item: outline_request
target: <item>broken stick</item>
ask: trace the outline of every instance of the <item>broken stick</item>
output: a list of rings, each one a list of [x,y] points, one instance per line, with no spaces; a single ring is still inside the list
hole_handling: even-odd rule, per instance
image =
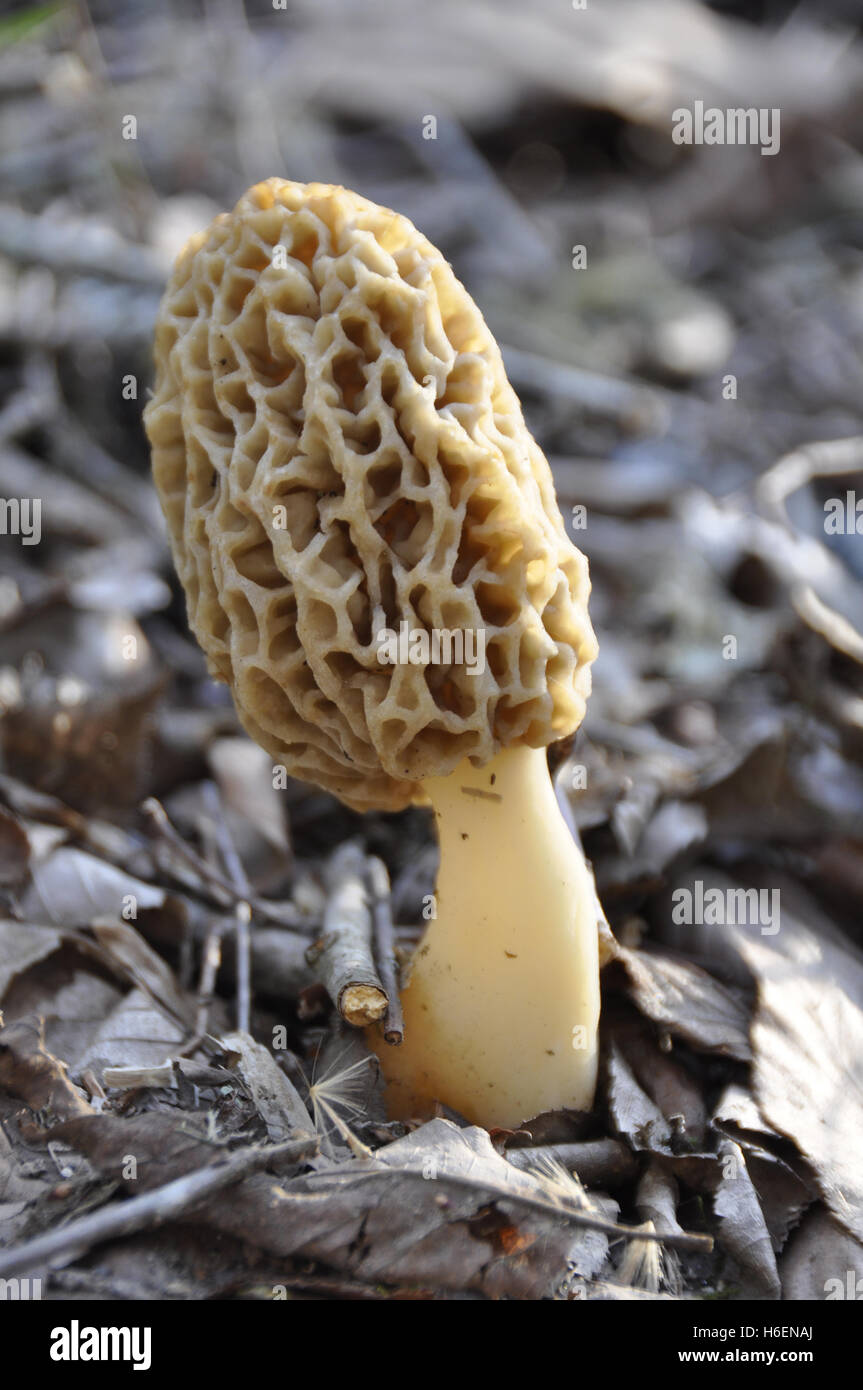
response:
[[[367,863],[368,880],[372,897],[373,934],[375,959],[388,1000],[388,1004],[384,1024],[384,1038],[390,1045],[400,1045],[404,1038],[404,1024],[398,985],[398,966],[395,951],[395,936],[392,916],[390,882],[386,865],[377,857],[369,856]]]
[[[330,860],[326,874],[329,896],[324,913],[323,934],[307,951],[306,958],[345,1021],[354,1027],[364,1027],[385,1016],[390,1001],[375,967],[372,944],[373,927],[366,878],[366,858],[358,844],[348,842],[337,850]]]

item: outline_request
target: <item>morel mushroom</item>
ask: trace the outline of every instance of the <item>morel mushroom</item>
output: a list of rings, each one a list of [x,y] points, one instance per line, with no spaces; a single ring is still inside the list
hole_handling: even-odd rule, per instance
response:
[[[581,723],[597,646],[587,613],[588,564],[566,536],[546,459],[528,432],[494,340],[475,305],[439,252],[403,217],[339,187],[269,179],[185,247],[163,300],[156,335],[157,387],[145,413],[155,476],[192,625],[214,675],[228,682],[246,731],[292,774],[326,788],[354,809],[394,811],[427,798],[435,810],[442,856],[435,910],[403,994],[405,1042],[394,1049],[375,1036],[394,1115],[423,1114],[436,1097],[480,1124],[512,1126],[552,1107],[589,1108],[594,1090],[599,1001],[596,923],[588,871],[560,815],[547,770],[545,748]],[[388,664],[381,634],[404,640],[400,656]]]

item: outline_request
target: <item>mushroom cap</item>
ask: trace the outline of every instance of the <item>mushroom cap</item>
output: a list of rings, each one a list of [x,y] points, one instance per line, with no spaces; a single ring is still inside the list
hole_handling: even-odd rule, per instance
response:
[[[155,477],[192,626],[213,675],[228,682],[246,731],[293,775],[328,789],[354,809],[396,810],[422,797],[422,780],[450,773],[465,756],[481,766],[506,745],[542,746],[570,734],[582,720],[597,646],[587,611],[588,563],[565,534],[547,461],[528,431],[495,342],[476,306],[440,253],[403,217],[338,186],[273,180],[258,184],[183,249],[161,304],[155,342],[156,386],[144,413]],[[377,635],[384,626],[396,634],[406,631],[484,634],[484,671],[462,664],[382,664]]]

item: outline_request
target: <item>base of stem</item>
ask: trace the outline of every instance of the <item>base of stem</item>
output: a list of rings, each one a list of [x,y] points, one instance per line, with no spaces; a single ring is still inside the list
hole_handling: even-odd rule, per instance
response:
[[[366,1035],[380,1060],[387,1083],[388,1110],[393,1119],[429,1115],[438,1099],[478,1124],[512,1128],[552,1108],[590,1109],[595,1088],[599,1005],[597,928],[592,885],[584,861],[562,818],[549,777],[544,749],[507,748],[481,770],[464,763],[449,776],[424,783],[434,807],[441,847],[441,864],[436,893],[436,914],[415,954],[409,980],[401,996],[405,1019],[405,1042],[397,1048],[386,1044],[376,1028]]]

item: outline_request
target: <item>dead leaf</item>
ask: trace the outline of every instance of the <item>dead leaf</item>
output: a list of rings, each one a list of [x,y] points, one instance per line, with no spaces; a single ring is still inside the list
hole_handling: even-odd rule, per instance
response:
[[[739,998],[700,967],[690,961],[654,951],[636,951],[621,947],[618,956],[629,980],[629,992],[637,1006],[646,1016],[681,1038],[698,1051],[715,1053],[739,1060],[748,1060],[750,1052],[747,1030],[747,1011]]]
[[[863,1246],[836,1222],[823,1207],[819,1206],[809,1213],[792,1239],[779,1264],[785,1300],[822,1301],[860,1301],[863,1296]]]
[[[33,964],[13,981],[7,990],[4,1001],[7,1023],[33,1014],[43,1017],[46,1048],[74,1069],[122,996],[116,985],[93,971],[92,963],[73,946],[63,945],[60,949]]]
[[[772,1244],[755,1188],[750,1177],[742,1150],[730,1140],[724,1139],[719,1145],[720,1175],[713,1202],[714,1211],[719,1223],[717,1241],[733,1258],[743,1273],[746,1297],[776,1299],[780,1298],[780,1282]]]
[[[659,1108],[640,1086],[617,1044],[612,1041],[607,1060],[607,1089],[609,1110],[615,1131],[626,1138],[634,1148],[655,1153],[671,1153],[672,1128]]]
[[[91,1113],[91,1108],[68,1078],[66,1065],[45,1050],[42,1019],[29,1017],[0,1029],[0,1084],[24,1101],[33,1111],[45,1110],[64,1119]]]
[[[22,900],[21,913],[36,921],[45,921],[57,926],[86,926],[98,917],[120,915],[125,909],[161,908],[165,903],[166,893],[164,889],[144,882],[94,855],[70,846],[60,846],[45,860],[32,866],[32,883]]]
[[[434,1120],[379,1152],[373,1165],[357,1160],[278,1183],[260,1174],[246,1180],[232,1192],[231,1202],[211,1202],[203,1212],[208,1222],[280,1256],[299,1255],[321,1261],[366,1282],[384,1282],[456,1290],[476,1290],[492,1297],[538,1298],[551,1296],[563,1281],[570,1261],[589,1277],[606,1261],[607,1237],[600,1231],[579,1231],[559,1217],[529,1211],[511,1199],[516,1190],[548,1198],[548,1179],[521,1173],[496,1154],[485,1131],[471,1127],[460,1129],[447,1120]],[[493,1202],[504,1213],[505,1221],[477,1228],[474,1219]],[[508,1256],[503,1248],[516,1228],[522,1235],[521,1249]],[[615,1209],[607,1201],[594,1209],[607,1216]],[[502,1229],[510,1233],[502,1244],[495,1238]]]
[[[811,1175],[801,1173],[802,1164],[798,1163],[796,1171],[774,1148],[779,1148],[788,1156],[791,1145],[763,1120],[751,1092],[734,1082],[727,1087],[715,1109],[711,1124],[722,1134],[737,1143],[745,1153],[747,1167],[756,1189],[766,1224],[776,1251],[782,1250],[790,1233],[817,1193]]]
[[[92,923],[92,933],[113,964],[117,967],[160,1008],[168,1011],[177,1020],[191,1028],[195,1015],[194,1001],[181,990],[172,971],[162,958],[146,942],[130,923],[118,920],[98,919]]]
[[[99,1077],[107,1067],[157,1066],[177,1052],[187,1036],[187,1031],[160,1007],[155,1007],[148,993],[134,988],[121,999],[100,1024],[95,1036],[77,1060],[76,1071],[80,1073],[89,1068]]]
[[[248,1089],[257,1110],[265,1122],[270,1141],[281,1142],[297,1132],[314,1134],[314,1125],[301,1097],[286,1075],[281,1071],[271,1053],[247,1034],[237,1031],[221,1035],[221,1041],[227,1050],[237,1055],[237,1069]]]
[[[756,1190],[763,1215],[774,1249],[777,1253],[783,1249],[790,1233],[799,1223],[802,1216],[817,1195],[817,1189],[810,1175],[804,1175],[793,1169],[779,1157],[764,1150],[741,1143],[749,1173]]]
[[[10,1243],[22,1236],[26,1227],[26,1215],[24,1222],[19,1219],[25,1215],[28,1206],[34,1205],[44,1198],[49,1188],[44,1178],[24,1175],[21,1170],[23,1165],[19,1163],[15,1151],[4,1130],[0,1124],[0,1226],[2,1230],[4,1243]]]
[[[854,1236],[863,1239],[863,1173],[859,1160],[859,1140],[863,1127],[863,967],[855,955],[811,932],[806,949],[791,959],[757,940],[740,940],[740,950],[757,980],[757,1005],[752,1027],[754,1088],[760,1110],[774,1128],[791,1139],[814,1169],[822,1195],[838,1221]]]
[[[207,1165],[220,1155],[220,1146],[208,1135],[202,1118],[191,1114],[153,1110],[131,1117],[91,1113],[68,1119],[52,1128],[50,1137],[60,1139],[85,1156],[99,1173],[120,1182],[129,1195],[147,1191]]]
[[[62,935],[52,928],[32,926],[16,920],[0,920],[0,1002],[3,999],[12,981],[27,970],[30,966],[52,954],[62,943]]]

